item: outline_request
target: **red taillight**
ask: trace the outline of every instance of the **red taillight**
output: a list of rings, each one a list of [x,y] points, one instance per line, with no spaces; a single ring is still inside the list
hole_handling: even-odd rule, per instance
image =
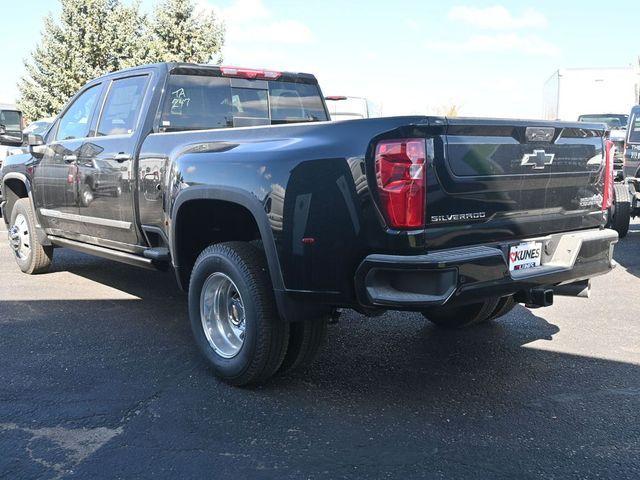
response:
[[[603,199],[602,210],[606,210],[611,207],[613,199],[613,181],[614,177],[613,168],[613,159],[615,151],[615,147],[613,142],[609,140],[605,140],[605,164],[603,188]]]
[[[376,177],[381,206],[386,219],[390,227],[401,229],[420,228],[424,226],[426,201],[425,166],[426,162],[425,139],[399,139],[397,140],[385,140],[378,143],[375,152]]]
[[[235,77],[249,79],[254,79],[275,80],[281,77],[282,73],[280,72],[265,70],[250,69],[246,68],[232,67],[222,66],[220,69],[223,76]]]

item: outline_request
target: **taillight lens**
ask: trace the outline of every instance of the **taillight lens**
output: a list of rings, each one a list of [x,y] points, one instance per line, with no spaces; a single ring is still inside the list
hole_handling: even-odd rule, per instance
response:
[[[376,177],[381,207],[389,226],[393,228],[402,229],[420,228],[424,226],[426,199],[425,169],[426,159],[425,139],[399,139],[397,140],[385,140],[378,143],[375,152]]]
[[[602,210],[606,210],[611,207],[613,200],[613,159],[615,151],[615,147],[613,142],[609,140],[605,140],[605,164],[603,188],[603,199]]]

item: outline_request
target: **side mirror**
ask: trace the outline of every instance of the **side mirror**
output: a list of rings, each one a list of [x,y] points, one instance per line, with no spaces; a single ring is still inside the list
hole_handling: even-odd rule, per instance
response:
[[[44,147],[45,143],[42,135],[31,133],[27,135],[27,144],[29,148],[29,152],[36,158],[40,159],[43,157],[45,149]]]
[[[28,146],[33,147],[44,145],[44,140],[42,136],[38,134],[34,134],[32,133],[27,135],[27,142]]]
[[[6,126],[1,124],[0,125],[0,135],[5,135],[6,133]]]

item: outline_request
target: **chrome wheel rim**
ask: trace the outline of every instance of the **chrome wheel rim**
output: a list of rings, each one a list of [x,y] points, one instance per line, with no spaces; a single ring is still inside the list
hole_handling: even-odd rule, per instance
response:
[[[236,285],[228,276],[221,272],[217,272],[210,275],[206,280],[203,286],[200,299],[200,310],[202,327],[209,344],[217,354],[224,358],[231,358],[237,355],[243,346],[245,335],[246,323],[244,303]]]
[[[88,206],[93,200],[93,196],[92,192],[87,189],[83,191],[82,194],[83,203]]]
[[[16,256],[17,257],[22,260],[27,259],[31,251],[29,225],[26,217],[22,214],[18,214],[13,224],[8,233],[10,244]]]

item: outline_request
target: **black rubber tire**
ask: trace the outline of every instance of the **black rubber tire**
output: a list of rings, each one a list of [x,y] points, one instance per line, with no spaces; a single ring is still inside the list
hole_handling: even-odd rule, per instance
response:
[[[328,317],[320,318],[290,323],[290,332],[288,345],[286,355],[277,374],[286,374],[305,369],[311,365],[321,347],[325,342],[327,334]]]
[[[425,318],[440,328],[455,329],[464,328],[484,322],[490,319],[493,312],[495,311],[500,299],[496,297],[487,299],[483,302],[453,307],[434,307],[423,312]]]
[[[624,238],[628,233],[630,222],[631,206],[628,192],[626,184],[614,184],[614,207],[609,217],[609,227],[617,231],[620,238]]]
[[[16,201],[11,212],[10,227],[13,226],[18,215],[21,214],[26,218],[29,230],[30,254],[24,259],[20,259],[16,254],[14,257],[22,272],[28,274],[35,274],[46,273],[50,268],[53,256],[53,246],[43,246],[39,240],[36,231],[36,222],[29,198],[21,198]]]
[[[273,376],[283,362],[289,338],[289,324],[279,317],[264,254],[252,245],[245,242],[228,242],[209,246],[198,256],[191,274],[189,293],[189,312],[192,329],[197,345],[219,378],[230,384],[238,386],[261,383]],[[207,278],[215,272],[223,272],[235,283],[244,302],[246,325],[246,336],[239,352],[233,358],[225,358],[217,354],[210,345],[203,330],[200,314],[200,299],[202,287]]]
[[[487,319],[486,321],[490,321],[501,317],[509,313],[517,304],[515,301],[513,296],[501,297],[496,307],[492,313]]]

